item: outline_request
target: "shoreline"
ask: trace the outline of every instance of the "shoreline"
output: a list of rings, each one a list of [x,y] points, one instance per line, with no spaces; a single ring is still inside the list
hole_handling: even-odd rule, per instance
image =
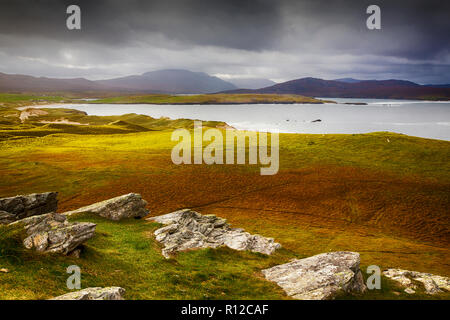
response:
[[[410,135],[403,133],[393,131],[385,130],[365,132],[341,133],[332,132],[330,133],[318,133],[296,132],[289,131],[269,130],[249,129],[241,128],[237,128],[225,121],[219,121],[226,124],[220,128],[225,129],[229,129],[241,131],[256,132],[260,132],[275,133],[293,135],[363,135],[368,134],[389,133],[422,139],[441,141],[450,142],[450,140],[444,139],[433,138]],[[22,111],[22,112],[27,109],[38,109],[40,108],[45,109],[45,106],[64,105],[60,103],[51,103],[53,104],[39,105],[34,105],[30,106],[18,107],[15,109]],[[172,121],[181,119],[194,121],[197,120],[204,122],[211,121],[209,120],[196,119],[186,118],[173,118],[165,116],[161,116],[160,118],[155,118],[148,115],[140,114],[146,116],[156,119],[164,118]],[[85,111],[80,110],[72,108],[68,108],[61,106],[61,109],[76,110],[76,111],[85,112]],[[51,123],[64,124],[64,122],[58,121],[53,121],[44,123]],[[79,123],[79,125],[91,125],[87,124]],[[65,123],[68,124],[75,125],[75,123]],[[99,117],[108,117],[107,115],[105,116],[96,116]],[[135,103],[141,105],[146,103]],[[126,103],[129,104],[135,104],[133,103]],[[53,109],[52,107],[47,109]],[[87,116],[91,116],[88,113]]]
[[[335,101],[313,102],[249,102],[245,103],[235,102],[226,103],[222,102],[216,103],[208,103],[210,102],[202,103],[159,103],[137,102],[111,103],[111,102],[106,103],[104,102],[99,103],[93,102],[79,101],[81,102],[68,102],[54,103],[38,104],[26,106],[16,107],[15,109],[22,111],[31,108],[45,108],[46,106],[63,105],[70,105],[74,104],[81,105],[79,104],[94,105],[159,105],[175,105],[179,106],[185,105],[189,106],[196,105],[261,105],[280,104],[284,105],[299,104],[312,104],[316,105],[331,104],[339,104]]]
[[[241,102],[216,102],[212,103],[208,102],[200,103],[162,103],[136,102],[112,103],[108,102],[108,103],[103,102],[99,103],[93,102],[88,102],[85,104],[106,104],[129,105],[127,104],[136,105],[140,105],[144,104],[151,105],[245,105],[249,104],[254,105],[262,104],[260,105],[275,104],[316,104],[337,103],[333,101],[325,101],[323,102]]]

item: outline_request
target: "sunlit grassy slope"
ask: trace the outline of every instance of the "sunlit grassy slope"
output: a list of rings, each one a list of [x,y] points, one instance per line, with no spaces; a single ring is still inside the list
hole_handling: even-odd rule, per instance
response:
[[[91,216],[78,216],[70,219],[97,222],[97,235],[87,243],[80,259],[38,254],[23,249],[17,231],[0,227],[0,267],[9,269],[10,273],[0,273],[0,298],[15,299],[47,298],[67,292],[65,267],[74,263],[82,267],[82,286],[124,286],[130,299],[170,299],[174,298],[217,299],[282,299],[287,298],[277,286],[264,280],[259,270],[293,259],[329,251],[348,250],[360,252],[362,266],[396,267],[450,276],[449,226],[450,184],[450,142],[417,138],[391,133],[381,133],[350,135],[308,135],[280,134],[280,172],[273,176],[260,176],[259,165],[174,165],[169,154],[174,143],[170,139],[172,129],[148,126],[154,119],[145,119],[142,123],[122,119],[118,120],[148,128],[143,132],[74,134],[72,126],[66,126],[57,133],[40,136],[25,136],[16,132],[15,126],[30,126],[25,131],[36,130],[38,117],[22,124],[9,124],[0,143],[0,197],[54,190],[60,192],[59,213],[129,192],[141,193],[153,215],[164,214],[180,208],[190,207],[204,214],[214,214],[228,219],[233,226],[274,238],[284,247],[272,257],[226,249],[193,251],[178,254],[175,259],[165,260],[152,234],[159,225],[141,220],[114,222]],[[429,298],[422,294],[408,296],[393,283],[383,278],[382,290],[369,292],[361,298]],[[124,126],[122,122],[110,125],[89,120],[97,126]],[[187,120],[179,126],[191,126]],[[80,123],[87,119],[78,115]],[[444,294],[434,298],[450,298]]]
[[[0,95],[0,102],[3,97],[6,102],[0,103],[0,140],[28,136],[35,137],[61,133],[84,134],[110,134],[140,132],[155,130],[182,128],[193,128],[193,121],[189,119],[179,119],[173,120],[164,117],[156,119],[145,115],[129,114],[118,116],[89,116],[84,112],[72,109],[64,108],[32,108],[20,110],[16,108],[37,104],[46,104],[59,101],[64,98],[54,97],[41,97],[14,95]],[[226,123],[218,121],[204,121],[202,126],[209,127],[226,127]],[[24,113],[29,113],[29,115],[21,118]]]

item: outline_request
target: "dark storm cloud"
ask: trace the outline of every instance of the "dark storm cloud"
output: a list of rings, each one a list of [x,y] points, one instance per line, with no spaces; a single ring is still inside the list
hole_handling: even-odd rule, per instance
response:
[[[450,62],[449,36],[450,32],[449,14],[450,1],[398,1],[288,0],[218,1],[213,0],[109,1],[104,0],[86,1],[46,1],[0,0],[0,71],[52,76],[85,76],[89,78],[109,77],[169,67],[185,68],[226,76],[253,76],[284,80],[305,76],[312,76],[328,78],[347,76],[366,78],[404,78],[420,82],[450,82],[448,73]],[[69,4],[78,4],[82,11],[82,31],[70,31],[65,28],[66,9]],[[378,4],[382,11],[382,30],[371,31],[366,28],[366,7],[371,4]]]
[[[0,33],[5,33],[26,36],[49,37],[63,41],[89,41],[111,45],[115,45],[132,41],[136,33],[147,32],[161,33],[169,38],[188,43],[204,45],[213,45],[244,49],[260,49],[270,46],[271,42],[276,40],[281,27],[282,18],[276,1],[262,0],[247,1],[229,0],[225,1],[209,0],[192,0],[176,1],[172,0],[154,1],[133,0],[129,1],[108,0],[84,1],[37,1],[9,0],[0,2]],[[78,4],[82,11],[82,32],[73,32],[65,29],[65,9],[71,4]]]
[[[450,7],[450,2],[440,1],[394,1],[390,0],[378,1],[350,1],[340,0],[328,1],[321,0],[317,1],[294,1],[285,3],[287,15],[292,21],[295,34],[301,34],[302,30],[306,30],[301,39],[307,42],[313,42],[317,40],[316,35],[320,34],[321,42],[325,48],[327,42],[332,44],[329,49],[340,49],[349,52],[356,52],[360,54],[378,54],[408,58],[425,59],[436,56],[449,49],[450,31],[449,13]],[[366,8],[372,4],[376,4],[381,7],[382,17],[382,30],[374,31],[366,29]],[[320,33],[326,29],[328,33]]]

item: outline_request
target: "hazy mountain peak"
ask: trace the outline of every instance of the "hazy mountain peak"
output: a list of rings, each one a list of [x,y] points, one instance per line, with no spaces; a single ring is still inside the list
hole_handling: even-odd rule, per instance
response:
[[[196,72],[184,69],[161,69],[159,70],[149,71],[142,74],[142,76],[151,76],[156,74],[161,75],[161,74],[174,75],[207,75],[206,73],[200,72]]]
[[[262,78],[234,78],[226,80],[236,86],[237,88],[246,89],[257,89],[266,87],[271,86],[276,84],[277,83],[273,81],[268,79]]]
[[[103,84],[126,88],[130,90],[159,93],[191,94],[202,93],[211,93],[228,90],[236,89],[236,86],[224,80],[214,77],[202,72],[194,72],[182,69],[164,69],[146,72],[141,75],[137,75],[113,79],[97,81]]]
[[[356,83],[361,81],[363,80],[360,80],[352,78],[341,78],[337,79],[334,79],[334,81],[344,82],[349,83]]]
[[[441,99],[446,100],[450,98],[450,90],[444,86],[437,86],[433,87],[420,85],[410,81],[392,79],[386,80],[362,80],[355,82],[351,82],[332,80],[325,80],[317,78],[307,77],[276,84],[272,86],[254,90],[250,90],[244,89],[229,91],[229,93],[261,93],[284,94],[296,94],[313,97],[369,98],[394,99]]]

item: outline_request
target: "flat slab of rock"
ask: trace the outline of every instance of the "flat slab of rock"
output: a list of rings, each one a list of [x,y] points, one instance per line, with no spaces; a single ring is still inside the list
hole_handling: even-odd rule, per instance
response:
[[[262,271],[267,280],[276,282],[288,295],[296,299],[305,300],[319,300],[332,299],[339,294],[354,294],[363,293],[366,289],[361,272],[359,268],[360,260],[359,254],[355,252],[331,252],[317,255],[303,259],[297,259],[285,264],[279,265]]]
[[[43,215],[35,216],[24,219],[17,222],[24,226],[28,236],[23,242],[24,246],[28,249],[34,249],[40,252],[49,252],[58,253],[66,255],[70,254],[84,242],[94,236],[96,226],[94,223],[82,222],[69,223],[66,216],[56,213],[49,213]]]
[[[74,292],[72,292],[50,299],[51,300],[124,300],[123,295],[124,297],[125,289],[118,287],[104,287],[106,288],[98,287],[92,287],[88,288]]]
[[[80,213],[93,213],[103,217],[111,220],[118,221],[124,218],[140,218],[145,216],[149,214],[149,212],[146,208],[147,202],[142,199],[141,195],[133,193],[127,194],[110,199],[87,206],[71,211],[63,213],[65,215],[70,215]]]
[[[427,294],[436,294],[444,291],[450,291],[450,278],[442,276],[419,272],[400,269],[391,268],[383,271],[383,275],[401,284],[405,288],[405,292],[410,294],[414,294],[416,289],[418,288],[416,284],[412,281],[421,282]]]
[[[241,229],[235,229],[230,227],[226,220],[212,215],[204,215],[188,209],[178,211],[160,216],[149,218],[148,220],[168,225],[155,231],[156,240],[164,244],[162,254],[168,259],[173,252],[199,248],[216,248],[220,246],[227,246],[236,250],[247,250],[267,254],[269,255],[282,246],[278,243],[274,242],[274,239],[248,233]]]
[[[6,224],[25,218],[32,216],[44,214],[51,212],[55,212],[57,209],[57,192],[47,192],[45,193],[37,193],[26,195],[20,195],[12,197],[0,198],[0,224]]]

